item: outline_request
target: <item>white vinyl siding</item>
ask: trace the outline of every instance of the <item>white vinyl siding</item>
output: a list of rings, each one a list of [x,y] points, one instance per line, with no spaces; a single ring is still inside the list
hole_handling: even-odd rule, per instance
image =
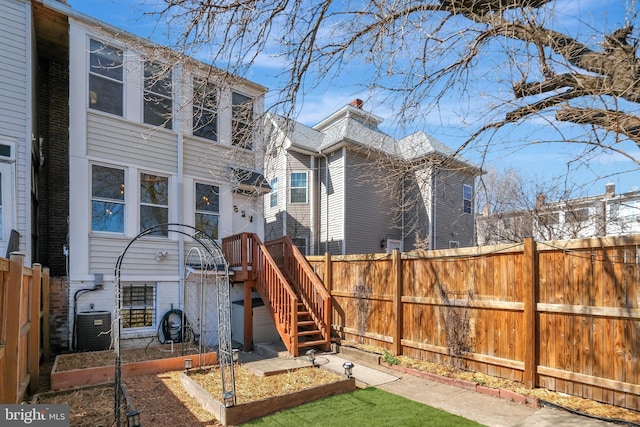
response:
[[[10,144],[16,149],[12,155],[15,162],[3,172],[3,187],[17,190],[9,204],[5,204],[10,194],[3,194],[5,205],[4,219],[8,222],[3,225],[5,233],[4,238],[9,239],[8,231],[14,228],[21,234],[19,250],[26,254],[25,263],[30,265],[31,261],[31,221],[30,214],[31,192],[30,171],[32,123],[24,119],[32,116],[33,89],[31,89],[31,79],[34,72],[32,60],[32,42],[31,3],[20,1],[1,1],[0,6],[0,28],[2,28],[2,43],[0,43],[0,54],[2,61],[0,68],[0,91],[2,98],[0,105],[0,143]]]

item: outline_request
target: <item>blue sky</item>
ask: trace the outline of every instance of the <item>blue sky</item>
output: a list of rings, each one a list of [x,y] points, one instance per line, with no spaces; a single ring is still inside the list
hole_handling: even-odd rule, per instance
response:
[[[634,162],[619,153],[609,152],[592,155],[584,144],[573,144],[565,142],[548,142],[548,121],[554,118],[543,116],[529,124],[505,127],[494,138],[502,142],[485,152],[482,144],[462,153],[464,157],[474,163],[483,163],[485,167],[500,170],[508,168],[518,169],[527,180],[539,182],[557,181],[571,187],[577,186],[576,196],[603,194],[605,183],[614,181],[618,193],[640,188],[640,170]],[[395,126],[393,106],[381,100],[376,103],[376,93],[370,93],[359,84],[360,72],[353,72],[351,76],[343,74],[340,79],[321,85],[304,96],[304,102],[299,105],[298,120],[308,125],[314,125],[355,98],[367,99],[364,108],[385,119],[381,126],[384,131],[395,136],[399,136]],[[476,128],[487,112],[474,110],[473,99],[462,99],[452,96],[443,100],[410,129],[399,131],[405,133],[421,129],[455,150]],[[143,9],[153,4],[155,0],[68,0],[73,9],[143,37],[163,35],[162,24],[142,16]],[[572,34],[588,31],[598,33],[602,28],[624,22],[625,0],[582,0],[569,2],[557,2],[559,6],[554,9],[555,28]],[[277,75],[281,70],[279,61],[262,54],[245,77],[272,89],[277,89],[279,84]],[[487,87],[485,95],[489,96],[493,83],[500,78],[501,64],[487,59],[480,67],[479,84]],[[640,150],[634,143],[615,146],[640,161]],[[569,139],[581,128],[559,125],[560,133]],[[570,162],[579,154],[585,154],[585,160],[578,164]],[[579,168],[566,179],[567,168]],[[354,70],[363,70],[363,64]]]

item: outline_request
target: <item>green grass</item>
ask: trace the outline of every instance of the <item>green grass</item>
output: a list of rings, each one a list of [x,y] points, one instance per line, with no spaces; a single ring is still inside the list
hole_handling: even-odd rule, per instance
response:
[[[244,426],[265,426],[292,427],[320,425],[324,427],[337,426],[362,427],[388,427],[458,426],[482,426],[480,424],[426,405],[421,404],[376,388],[371,387],[319,400],[252,421]]]

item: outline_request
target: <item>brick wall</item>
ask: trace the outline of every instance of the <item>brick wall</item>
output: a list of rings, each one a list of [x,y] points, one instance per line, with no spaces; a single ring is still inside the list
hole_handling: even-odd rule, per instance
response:
[[[38,243],[36,261],[50,268],[51,276],[66,276],[66,259],[63,253],[63,245],[67,244],[69,205],[69,115],[68,100],[69,85],[68,64],[51,59],[39,58],[38,115],[38,129],[43,141],[42,151],[44,156],[44,163],[38,175],[38,204],[37,235]]]
[[[50,330],[50,348],[53,355],[64,353],[69,351],[69,326],[68,317],[69,295],[69,286],[66,278],[62,277],[50,278],[49,301],[50,318],[49,322]]]

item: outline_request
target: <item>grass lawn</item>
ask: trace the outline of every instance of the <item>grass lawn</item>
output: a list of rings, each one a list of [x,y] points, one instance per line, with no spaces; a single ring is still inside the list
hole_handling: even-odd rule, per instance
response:
[[[360,426],[373,427],[392,426],[415,427],[432,426],[482,426],[480,424],[426,405],[421,404],[376,388],[370,387],[312,402],[244,424],[246,426],[288,426],[297,427],[305,425],[342,426],[356,427]]]

